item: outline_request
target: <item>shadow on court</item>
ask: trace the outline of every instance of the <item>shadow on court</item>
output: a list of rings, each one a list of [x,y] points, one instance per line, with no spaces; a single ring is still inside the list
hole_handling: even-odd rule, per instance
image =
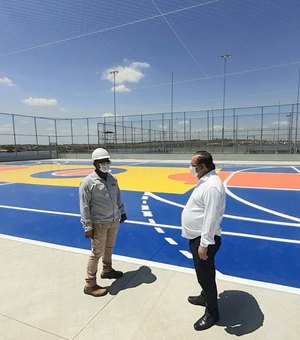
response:
[[[256,300],[252,295],[248,293],[243,291],[233,290],[229,290],[223,292],[219,294],[219,306],[221,318],[217,325],[221,326],[225,326],[225,331],[230,334],[240,336],[251,333],[263,326],[264,319],[264,315],[261,310]]]
[[[119,279],[114,281],[108,289],[110,294],[112,295],[116,295],[122,290],[133,288],[137,287],[143,284],[150,284],[156,281],[156,276],[152,273],[150,268],[146,266],[141,266],[140,268],[134,271],[129,271],[124,273],[123,277]]]

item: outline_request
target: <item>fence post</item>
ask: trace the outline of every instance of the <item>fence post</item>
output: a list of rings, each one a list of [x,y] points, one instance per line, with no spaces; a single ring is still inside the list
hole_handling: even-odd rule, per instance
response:
[[[209,145],[209,110],[207,110],[207,148]]]
[[[104,143],[104,147],[107,148],[107,130],[106,123],[106,119],[104,116],[103,121],[103,135]],[[98,137],[98,144],[100,147],[99,142],[99,135]],[[99,134],[99,132],[97,133]]]
[[[36,117],[34,117],[35,134],[37,149],[37,155],[39,158],[39,148],[38,139],[37,130]]]
[[[123,149],[122,147],[123,151],[124,153],[125,145],[125,129],[124,120],[124,116],[122,116],[122,135]]]
[[[299,108],[299,104],[297,101],[297,109],[296,113],[295,126],[295,144],[294,153],[298,153],[298,142],[297,138],[298,134],[298,122]]]
[[[191,132],[192,127],[191,118],[189,118],[189,138],[190,152],[192,151],[192,130]]]
[[[214,149],[214,114],[212,113],[214,113],[213,109],[211,114],[212,124],[212,128],[211,126],[212,130],[211,136],[212,142],[212,153]],[[224,150],[223,149],[223,138],[222,141],[222,154]]]
[[[57,119],[54,119],[55,129],[55,134],[56,148],[56,158],[60,158],[58,156],[58,142],[57,127]]]
[[[14,114],[10,115],[12,116],[13,132],[14,142],[15,150],[15,154],[17,158],[17,147],[16,134],[15,125],[15,121]]]
[[[237,114],[236,118],[235,127],[235,154],[239,153],[238,152],[238,120],[239,116]]]
[[[88,152],[89,154],[90,150],[90,142],[89,127],[89,118],[87,118],[87,137],[88,141],[87,139],[88,147],[87,153]]]
[[[263,153],[263,120],[264,116],[263,118],[264,109],[262,105],[261,110],[261,126],[260,139],[261,153]]]
[[[74,146],[73,133],[73,119],[70,119],[70,123],[71,133],[71,141],[72,147],[74,150]]]
[[[235,130],[235,108],[233,108],[233,137],[232,141],[233,145],[233,151],[234,149],[234,144]]]
[[[289,119],[289,128],[290,132],[289,136],[290,134],[289,145],[289,151],[290,155],[292,153],[293,137],[293,129],[294,113],[294,104],[292,105],[292,109]]]
[[[52,137],[48,136],[48,140],[50,152],[50,159],[52,159],[52,149],[51,142],[51,138]]]
[[[133,145],[134,141],[133,134],[134,133],[133,128],[133,123],[131,120],[130,124],[131,122],[131,138],[132,152],[133,154]]]
[[[164,113],[162,113],[162,133],[163,149],[163,153],[167,152],[166,151],[165,148],[165,128],[164,124],[165,126],[164,117]]]
[[[279,153],[279,148],[280,132],[280,119],[281,107],[279,103],[278,108],[278,118],[277,133],[277,143],[276,152]]]
[[[185,152],[186,144],[186,112],[183,112],[184,118],[184,125],[183,138],[183,142],[184,150]]]

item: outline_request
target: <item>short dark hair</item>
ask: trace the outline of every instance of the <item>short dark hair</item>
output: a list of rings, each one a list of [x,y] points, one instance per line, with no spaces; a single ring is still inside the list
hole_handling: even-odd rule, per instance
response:
[[[195,152],[194,155],[198,155],[197,161],[197,165],[203,164],[210,170],[214,170],[215,168],[215,164],[213,163],[213,159],[212,155],[209,152],[201,150]]]

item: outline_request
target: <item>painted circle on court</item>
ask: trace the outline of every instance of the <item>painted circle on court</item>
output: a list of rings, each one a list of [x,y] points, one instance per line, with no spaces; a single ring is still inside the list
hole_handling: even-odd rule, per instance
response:
[[[48,171],[35,173],[31,175],[31,177],[40,178],[57,178],[55,179],[62,178],[78,178],[85,177],[92,173],[95,169],[87,168],[85,169],[69,169],[53,171]],[[111,169],[110,173],[114,175],[117,174],[122,173],[127,171],[126,169],[120,168],[111,168]]]

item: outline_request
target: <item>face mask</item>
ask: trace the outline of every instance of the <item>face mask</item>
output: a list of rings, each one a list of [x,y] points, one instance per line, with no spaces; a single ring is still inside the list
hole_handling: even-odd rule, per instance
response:
[[[191,166],[189,168],[191,174],[195,177],[199,176],[198,175],[198,174],[196,170],[197,167]]]
[[[110,162],[106,162],[108,163],[100,163],[99,166],[99,170],[103,172],[104,173],[105,173],[109,172],[110,166]]]

